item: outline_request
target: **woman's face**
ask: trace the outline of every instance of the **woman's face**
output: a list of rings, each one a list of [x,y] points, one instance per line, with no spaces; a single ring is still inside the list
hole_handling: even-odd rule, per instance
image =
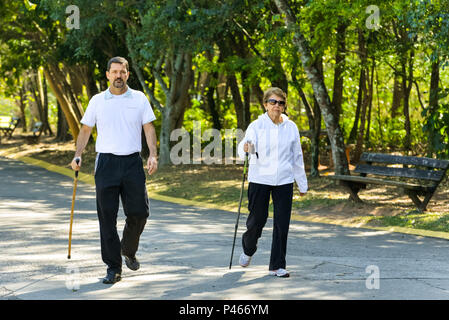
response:
[[[271,119],[276,119],[280,118],[281,114],[285,110],[286,102],[283,97],[273,94],[266,100],[268,101],[264,103],[264,106],[268,114]]]

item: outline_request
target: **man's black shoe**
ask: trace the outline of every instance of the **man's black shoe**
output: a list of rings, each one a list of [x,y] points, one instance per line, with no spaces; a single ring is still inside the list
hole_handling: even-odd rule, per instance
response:
[[[138,270],[140,268],[140,264],[136,257],[130,257],[126,255],[123,255],[125,259],[126,266],[130,269],[134,271]]]
[[[103,279],[103,283],[106,284],[113,284],[121,280],[121,274],[117,272],[112,270],[108,270],[107,273],[107,274]]]

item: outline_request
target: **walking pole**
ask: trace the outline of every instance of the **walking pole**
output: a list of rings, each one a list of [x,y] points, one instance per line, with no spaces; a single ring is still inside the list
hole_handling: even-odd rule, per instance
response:
[[[68,259],[71,259],[71,246],[72,232],[73,216],[74,212],[75,194],[76,196],[77,180],[79,171],[75,171],[74,185],[73,189],[72,200],[71,209],[70,222],[69,235],[68,254]],[[75,159],[76,163],[79,164],[80,159]]]
[[[229,265],[229,269],[231,269],[232,265],[233,255],[234,251],[235,243],[237,232],[239,221],[241,207],[243,195],[244,187],[245,180],[248,162],[248,152],[246,152],[245,155],[244,167],[243,172],[243,176],[241,188],[240,197],[239,203],[237,220],[236,220],[234,236],[231,254],[230,264]]]

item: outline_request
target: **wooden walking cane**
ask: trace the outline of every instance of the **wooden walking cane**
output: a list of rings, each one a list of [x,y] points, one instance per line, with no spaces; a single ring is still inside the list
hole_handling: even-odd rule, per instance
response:
[[[236,237],[239,221],[241,207],[243,195],[244,186],[247,168],[248,160],[248,152],[246,152],[245,157],[244,167],[243,172],[243,176],[241,188],[240,197],[239,203],[237,220],[235,225],[235,229],[233,243],[231,254],[230,264],[229,265],[229,269],[231,269],[232,265],[233,256],[235,244]]]
[[[74,185],[73,189],[72,200],[71,209],[70,222],[69,235],[68,254],[68,259],[71,259],[71,249],[72,229],[73,221],[74,207],[75,199],[77,184],[78,175],[79,171],[75,171]],[[80,159],[75,159],[76,163],[79,164]]]

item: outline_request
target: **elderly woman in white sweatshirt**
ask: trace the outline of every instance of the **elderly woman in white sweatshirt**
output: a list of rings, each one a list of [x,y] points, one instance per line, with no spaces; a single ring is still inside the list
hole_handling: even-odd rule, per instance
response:
[[[239,155],[243,160],[245,153],[249,153],[248,192],[248,208],[250,213],[246,221],[247,230],[243,235],[242,240],[243,252],[240,257],[239,262],[242,267],[247,267],[257,249],[257,242],[267,221],[269,204],[271,194],[273,201],[274,214],[272,243],[269,270],[270,275],[281,277],[289,277],[289,273],[286,269],[286,263],[287,239],[291,215],[294,181],[298,185],[301,197],[305,195],[308,188],[304,165],[299,133],[296,124],[284,114],[286,107],[286,94],[279,88],[274,87],[267,90],[264,94],[264,105],[266,112],[248,126],[244,139],[240,143],[238,147]]]

